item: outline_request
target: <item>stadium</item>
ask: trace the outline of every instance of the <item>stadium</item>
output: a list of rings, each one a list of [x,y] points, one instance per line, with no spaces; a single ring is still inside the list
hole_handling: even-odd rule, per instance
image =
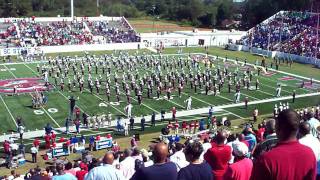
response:
[[[320,126],[320,4],[316,1],[306,1],[298,0],[291,3],[269,0],[264,2],[251,0],[239,1],[200,0],[180,1],[156,1],[124,0],[120,1],[92,0],[67,1],[57,0],[19,2],[14,0],[3,0],[0,4],[0,100],[0,140],[3,145],[0,149],[1,179],[148,179],[320,179],[320,144],[319,140]],[[266,7],[272,8],[271,12],[264,12]]]

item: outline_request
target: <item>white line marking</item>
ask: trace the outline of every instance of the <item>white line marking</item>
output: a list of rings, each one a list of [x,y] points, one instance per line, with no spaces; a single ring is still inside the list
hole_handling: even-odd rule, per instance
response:
[[[18,126],[15,119],[12,114],[10,110],[4,100],[2,96],[0,94],[0,97],[3,103],[4,104],[7,111],[10,115],[13,121],[16,126],[17,128]]]
[[[61,127],[57,122],[47,111],[48,110],[45,110],[42,106],[42,109],[49,117],[60,129]]]
[[[53,117],[42,107],[42,109],[49,117],[58,127],[61,127]],[[17,78],[15,74],[11,72],[12,71],[8,68],[6,68],[8,67],[4,65],[4,67],[15,77],[13,78]],[[29,94],[30,96],[32,95],[30,94]]]
[[[24,63],[22,64],[24,65],[29,69],[36,75],[41,75],[35,71],[27,65]],[[67,100],[69,101],[69,99],[62,93],[58,90],[57,92],[61,95]],[[77,106],[82,112],[86,112],[78,105]],[[55,87],[55,86],[53,83],[52,85]]]

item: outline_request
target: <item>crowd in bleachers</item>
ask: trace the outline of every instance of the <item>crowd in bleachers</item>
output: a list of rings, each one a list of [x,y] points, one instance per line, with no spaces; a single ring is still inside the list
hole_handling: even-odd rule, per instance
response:
[[[35,45],[40,46],[66,45],[71,45],[71,44],[75,45],[80,44],[88,44],[92,43],[92,35],[84,27],[83,22],[66,22],[68,21],[49,22],[45,23],[41,22],[22,20],[18,21],[18,25],[20,32],[21,39],[20,42],[24,42],[27,40],[31,41],[31,43],[35,43]]]
[[[86,18],[79,20],[68,21],[64,20],[60,21],[40,22],[35,20],[35,16],[31,18],[29,18],[13,21],[17,24],[10,22],[0,23],[0,45],[7,47],[12,47],[19,46],[17,47],[38,46],[49,46],[72,45],[94,44],[113,43],[118,43],[139,42],[140,39],[136,32],[133,30],[125,19],[122,19],[118,21],[107,21],[103,20],[99,21],[91,21]],[[93,36],[103,37],[103,41]]]
[[[62,158],[53,159],[53,164],[47,167],[37,167],[32,169],[24,175],[18,175],[13,170],[10,176],[5,176],[6,179],[66,179],[91,180],[95,179],[124,180],[128,179],[135,180],[156,180],[160,179],[173,180],[213,180],[211,179],[241,180],[258,179],[256,180],[287,179],[307,179],[314,180],[320,174],[319,167],[317,171],[317,165],[320,161],[320,144],[319,139],[320,121],[319,123],[320,112],[319,107],[315,108],[294,111],[289,109],[284,109],[274,114],[275,118],[266,119],[256,128],[249,123],[244,125],[242,132],[236,134],[221,128],[218,131],[197,137],[187,138],[185,142],[169,141],[163,141],[156,144],[151,144],[148,149],[141,149],[136,141],[134,136],[131,140],[131,147],[120,151],[120,148],[113,148],[105,154],[103,158],[94,157],[91,153],[87,151],[83,152],[82,157],[74,161],[70,161],[66,157]],[[40,141],[36,139],[32,148],[39,148]],[[9,148],[9,144],[4,144],[4,150]]]
[[[280,12],[276,14],[272,17],[265,21],[259,24],[248,32],[248,34],[240,40],[240,44],[246,45],[246,46],[259,48],[272,51],[278,51],[309,57],[320,57],[319,48],[320,41],[316,42],[319,37],[317,37],[318,14],[307,12],[294,12],[286,11],[284,12]]]
[[[16,28],[12,22],[6,22],[0,25],[0,46],[9,47],[9,46],[13,46],[17,39],[18,39],[17,34]]]
[[[105,38],[105,42],[108,43],[121,43],[134,42],[138,42],[139,38],[134,30],[129,27],[127,23],[123,20],[119,21],[110,21],[112,22],[106,21],[87,21],[87,23],[90,29],[92,29],[92,34],[98,36],[102,36]]]

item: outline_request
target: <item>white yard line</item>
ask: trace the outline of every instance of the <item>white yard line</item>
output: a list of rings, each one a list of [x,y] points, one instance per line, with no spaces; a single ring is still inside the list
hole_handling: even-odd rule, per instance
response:
[[[60,129],[61,127],[58,123],[47,111],[48,110],[45,110],[42,106],[42,109],[49,117]]]
[[[187,108],[171,100],[169,100],[167,99],[168,102],[175,104],[175,105],[180,107],[184,109]]]
[[[103,99],[99,96],[94,93],[93,94],[93,95],[102,101],[106,103],[116,110],[117,111],[121,113],[122,115],[127,116],[127,114],[126,114],[119,109],[115,107]],[[87,88],[84,88],[85,90],[91,93]]]
[[[29,69],[36,75],[39,76],[37,75],[41,75],[35,71],[27,65],[25,64],[27,63],[23,63],[23,65],[27,67]],[[58,90],[57,92],[67,100],[68,100],[69,103],[69,98],[67,97],[62,93]],[[82,112],[86,112],[78,105],[77,106]]]
[[[5,65],[4,66],[7,70],[8,72],[9,70],[9,74],[10,72],[12,76],[16,79],[17,77],[16,78],[15,74],[13,74],[11,70]]]
[[[25,63],[24,64],[25,66],[31,70],[34,74],[39,75],[39,73],[38,73],[31,68]],[[113,108],[119,112],[124,115],[127,115],[118,109],[114,107],[110,104],[107,102],[106,103],[108,104]],[[63,96],[65,99],[69,100],[63,93],[58,90],[57,90],[59,94]],[[95,94],[94,94],[97,98],[105,102],[104,100]],[[78,108],[83,112],[85,112],[82,108],[77,105]],[[85,89],[89,92],[90,91],[85,88],[84,89]]]
[[[49,117],[58,127],[61,127],[53,117],[42,107],[42,109]],[[8,67],[4,65],[4,67],[15,77],[13,78],[17,78],[17,77]],[[29,94],[30,96],[32,95],[30,94]]]
[[[274,97],[275,95],[261,90],[257,90],[260,92],[271,96]]]
[[[4,100],[2,96],[0,94],[0,97],[8,113],[10,114],[11,118],[13,121],[16,127],[18,127],[18,126],[15,119],[12,114],[10,110]]]

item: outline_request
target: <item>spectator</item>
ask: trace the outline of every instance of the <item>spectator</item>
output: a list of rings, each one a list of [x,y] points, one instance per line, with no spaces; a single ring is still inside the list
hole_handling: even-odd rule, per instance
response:
[[[203,147],[203,151],[200,157],[200,160],[204,160],[204,155],[207,151],[207,150],[211,148],[212,146],[209,140],[209,138],[205,138],[202,145]]]
[[[176,152],[170,157],[170,161],[174,163],[175,163],[175,164],[177,168],[178,173],[180,170],[181,169],[187,166],[190,163],[186,160],[185,153],[183,151],[183,145],[181,143],[177,143],[176,142],[175,147]]]
[[[25,146],[22,142],[19,146],[19,154],[22,154],[24,158],[25,156]]]
[[[311,130],[310,124],[308,122],[304,122],[300,124],[299,129],[299,133],[301,136],[301,138],[299,140],[300,143],[311,148],[313,151],[315,155],[317,161],[319,161],[320,155],[320,143],[318,139],[312,136],[314,135],[310,134]]]
[[[92,169],[91,169],[85,177],[85,180],[125,180],[125,179],[121,172],[113,167],[112,165],[114,160],[114,158],[113,154],[108,152],[109,153],[106,153],[103,159],[103,166],[99,166]]]
[[[77,170],[73,169],[72,163],[71,162],[67,162],[65,165],[65,171],[63,172],[71,174],[74,176],[76,176],[76,171]]]
[[[153,165],[154,164],[152,160],[150,160],[149,156],[149,152],[147,150],[143,149],[141,151],[142,158],[144,163],[144,167],[148,167]]]
[[[320,125],[319,119],[318,121],[314,116],[314,113],[312,112],[308,112],[306,116],[307,119],[309,124],[310,124],[311,132],[312,135],[317,138],[319,137],[319,133],[318,133],[317,129]]]
[[[61,163],[56,165],[58,166],[56,167],[58,174],[53,176],[52,179],[53,180],[77,180],[76,177],[71,174],[67,173],[64,172],[64,164]]]
[[[34,145],[33,145],[30,150],[31,152],[32,157],[32,161],[33,163],[37,163],[37,156],[38,150],[36,146]]]
[[[266,137],[264,141],[258,144],[253,153],[253,157],[256,158],[257,158],[264,153],[269,151],[277,144],[278,140],[277,136],[275,132],[275,119],[271,119],[266,122],[266,130],[265,137]]]
[[[238,137],[238,141],[244,143],[246,146],[247,144],[248,149],[250,145],[249,144],[245,139],[245,138],[244,134],[239,134]]]
[[[231,147],[227,145],[225,145],[225,143],[227,136],[227,132],[225,131],[219,131],[216,136],[215,138],[215,142],[212,143],[212,148],[211,148],[205,153],[204,158],[208,163],[211,166],[214,179],[219,180],[223,179],[223,176],[227,168],[228,163],[231,158]]]
[[[200,160],[200,155],[202,154],[203,150],[202,144],[198,141],[193,141],[195,142],[189,142],[186,147],[184,151],[187,161],[191,163],[190,164],[180,170],[178,176],[178,180],[211,180],[214,178],[213,177],[210,166],[207,163]]]
[[[130,179],[133,175],[135,172],[135,158],[132,157],[132,151],[128,149],[125,149],[123,154],[124,156],[124,160],[120,162],[120,170],[123,174],[123,175],[126,179]]]
[[[84,180],[85,175],[88,173],[88,167],[85,163],[81,162],[80,165],[80,169],[82,169],[76,172],[76,176],[78,180]]]
[[[35,138],[34,142],[33,140],[33,144],[39,151],[40,141],[38,138]]]
[[[48,135],[51,133],[52,129],[51,125],[48,123],[47,124],[45,127],[45,133]]]
[[[253,166],[253,165],[252,161],[248,158],[247,159],[248,151],[248,146],[245,144],[241,142],[234,142],[232,145],[233,150],[234,162],[234,163],[229,166],[224,176],[224,179],[227,180],[241,180],[250,179],[251,174]]]
[[[134,180],[165,180],[176,180],[177,178],[177,173],[175,164],[171,162],[167,162],[168,151],[168,147],[166,144],[162,143],[158,143],[155,147],[153,153],[154,158],[154,162],[155,164],[149,167],[145,167],[140,169],[135,173],[131,179]]]
[[[256,137],[255,136],[253,132],[251,127],[246,127],[244,131],[243,132],[244,136],[245,134],[245,139],[249,144],[249,152],[252,152],[254,149],[257,143]]]
[[[285,110],[279,113],[278,117],[276,120],[276,133],[279,140],[278,144],[270,151],[265,153],[258,158],[256,162],[254,162],[254,166],[251,178],[259,180],[270,180],[277,179],[275,180],[290,179],[316,179],[316,159],[313,152],[310,148],[300,144],[297,140],[296,136],[298,131],[300,119],[299,115],[295,111],[288,109],[290,110]]]

